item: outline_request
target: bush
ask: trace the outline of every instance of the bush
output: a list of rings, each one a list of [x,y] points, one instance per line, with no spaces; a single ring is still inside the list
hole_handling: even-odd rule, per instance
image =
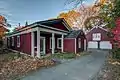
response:
[[[113,58],[118,59],[120,59],[120,48],[116,48],[112,50],[112,54]]]
[[[3,45],[3,42],[4,41],[0,40],[0,49]]]

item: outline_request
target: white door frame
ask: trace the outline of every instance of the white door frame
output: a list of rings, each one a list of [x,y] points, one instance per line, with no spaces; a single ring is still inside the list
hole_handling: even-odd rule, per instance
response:
[[[87,41],[88,40],[84,39],[84,51],[88,50],[86,48]]]
[[[40,39],[43,39],[43,43],[44,47],[43,46],[44,51],[42,52],[40,50],[40,53],[43,53],[46,54],[46,47],[45,43],[46,45],[46,41],[45,37],[40,36]],[[42,44],[41,42],[40,44]]]

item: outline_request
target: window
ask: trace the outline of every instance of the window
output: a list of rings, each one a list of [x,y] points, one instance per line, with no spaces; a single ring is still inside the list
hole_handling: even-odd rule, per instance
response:
[[[78,47],[81,48],[81,38],[79,38],[78,41]]]
[[[12,46],[14,46],[14,37],[12,37]]]
[[[99,41],[100,39],[101,41],[101,33],[94,33],[92,36],[93,40]]]
[[[10,38],[8,36],[8,43],[7,44],[9,48],[10,46]]]
[[[61,49],[62,45],[62,41],[61,38],[58,38],[57,41],[57,48],[60,49]]]
[[[17,36],[17,47],[20,47],[20,36]]]
[[[50,36],[50,49],[52,49],[52,38]]]

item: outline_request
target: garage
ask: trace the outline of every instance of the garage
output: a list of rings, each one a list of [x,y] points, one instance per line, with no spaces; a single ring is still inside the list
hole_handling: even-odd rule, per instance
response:
[[[100,49],[112,49],[112,43],[111,45],[110,41],[101,41],[100,44]]]
[[[98,42],[93,41],[89,41],[88,44],[88,48],[98,48]]]
[[[108,30],[103,28],[104,27],[97,26],[95,27],[94,27],[86,33],[87,42],[88,44],[87,48],[89,49],[93,48],[94,49],[112,49],[112,44],[110,43],[110,39],[107,34],[108,32]]]

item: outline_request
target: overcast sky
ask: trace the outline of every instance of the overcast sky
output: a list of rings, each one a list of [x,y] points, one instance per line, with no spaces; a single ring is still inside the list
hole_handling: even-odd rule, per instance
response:
[[[30,23],[41,20],[45,20],[51,18],[56,18],[54,17],[58,16],[59,13],[65,11],[66,9],[65,5],[64,4],[66,0],[0,0],[0,14],[4,15],[7,19],[10,24],[12,24],[12,26],[18,25],[18,23],[22,23],[20,24],[24,25],[26,20],[27,21],[29,22],[27,23]],[[87,0],[86,2],[87,4],[91,4],[93,0]]]

